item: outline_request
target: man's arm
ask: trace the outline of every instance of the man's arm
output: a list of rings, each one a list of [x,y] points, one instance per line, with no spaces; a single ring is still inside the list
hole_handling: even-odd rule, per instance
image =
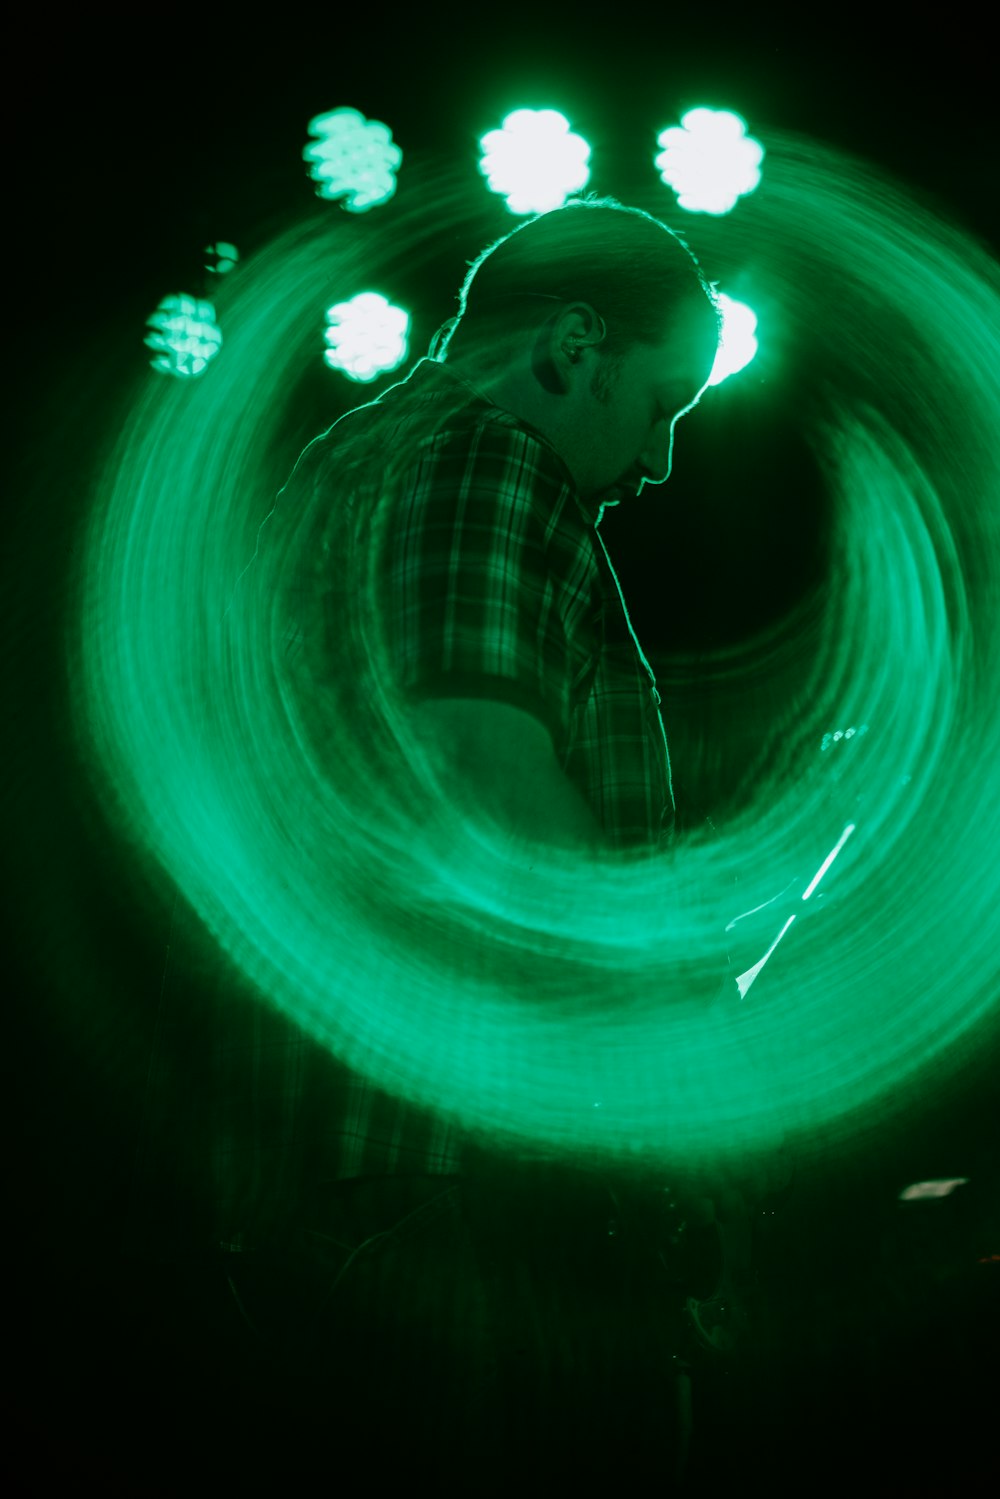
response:
[[[586,857],[608,853],[612,847],[597,817],[580,792],[560,768],[549,732],[541,721],[525,710],[495,699],[427,698],[412,707],[415,730],[438,748],[445,766],[454,774],[456,797],[467,801],[470,812],[480,810],[495,818],[510,835],[515,853],[533,842],[577,851]]]

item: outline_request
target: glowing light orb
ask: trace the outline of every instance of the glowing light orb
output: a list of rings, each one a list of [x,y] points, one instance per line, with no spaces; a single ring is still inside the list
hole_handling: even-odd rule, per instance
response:
[[[716,299],[722,314],[722,328],[718,350],[708,383],[711,388],[750,364],[759,346],[755,333],[757,326],[757,317],[750,307],[731,298],[723,293],[716,293]]]
[[[342,107],[315,117],[309,122],[308,132],[317,138],[303,149],[303,157],[310,165],[309,174],[316,184],[316,196],[331,201],[342,199],[343,208],[352,213],[364,213],[389,201],[397,190],[396,172],[404,156],[400,147],[393,142],[391,129],[382,122],[367,119],[356,109]]]
[[[330,368],[342,371],[353,380],[364,383],[372,381],[385,372],[398,368],[407,357],[410,318],[403,309],[391,305],[385,297],[373,292],[366,292],[331,307],[326,314],[328,325],[324,337],[328,346],[323,359]]]
[[[181,379],[200,376],[219,352],[223,342],[221,330],[216,326],[214,306],[209,302],[181,294],[164,296],[156,310],[147,320],[147,326],[152,330],[144,339],[145,344],[156,351],[156,357],[150,361],[151,367],[161,373]]]
[[[722,215],[732,210],[739,198],[753,192],[762,179],[760,166],[765,154],[763,146],[747,134],[745,122],[733,112],[700,107],[686,111],[679,124],[662,131],[656,141],[663,149],[653,158],[662,181],[677,194],[679,206],[687,211]]]
[[[204,247],[204,253],[207,258],[205,262],[205,268],[209,273],[221,276],[228,274],[239,260],[240,256],[239,250],[230,243],[221,241]]]
[[[728,227],[812,380],[802,428],[830,498],[829,566],[814,600],[767,632],[699,665],[720,681],[761,680],[774,711],[726,700],[760,742],[738,807],[720,827],[687,832],[664,857],[635,863],[541,857],[515,879],[485,825],[464,821],[406,722],[374,644],[350,633],[369,596],[362,575],[322,541],[340,513],[335,471],[281,490],[247,477],[290,468],[286,424],[332,271],[343,286],[369,285],[399,262],[439,255],[441,240],[466,224],[465,186],[444,166],[381,243],[314,214],[276,235],[234,278],[226,356],[206,382],[145,381],[109,419],[115,436],[68,555],[65,606],[69,722],[95,811],[152,902],[182,901],[234,991],[270,1008],[372,1082],[513,1153],[665,1174],[771,1153],[782,1138],[800,1163],[873,1142],[884,1120],[961,1083],[996,1015],[1000,820],[1000,293],[993,255],[876,169],[816,142],[776,134],[768,140],[768,193]],[[742,1001],[705,1003],[729,952],[728,923],[752,910],[767,913],[733,972],[769,959]],[[79,1017],[72,951],[66,960],[66,1026],[112,1027],[117,1015]],[[798,900],[796,921],[771,951],[791,912],[775,902],[787,890]],[[320,588],[292,589],[298,567],[315,567]],[[390,513],[374,507],[372,550]],[[308,646],[324,671],[299,670]],[[820,890],[799,898],[824,869]]]
[[[488,132],[480,141],[483,154],[478,165],[491,191],[504,196],[509,212],[519,215],[544,213],[562,205],[570,194],[583,188],[590,179],[590,146],[582,137],[570,131],[568,120],[559,111],[522,109],[507,114],[500,129]]]

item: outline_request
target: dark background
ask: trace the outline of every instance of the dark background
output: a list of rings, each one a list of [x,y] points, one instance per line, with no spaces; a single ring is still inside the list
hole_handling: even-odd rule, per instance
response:
[[[6,880],[10,1122],[8,1137],[10,1379],[15,1435],[7,1460],[29,1458],[39,1477],[84,1473],[126,1490],[138,1485],[128,1456],[126,1386],[138,1406],[156,1399],[158,1353],[118,1305],[113,1247],[121,1224],[168,934],[130,886],[128,863],[82,795],[62,717],[61,582],[74,521],[100,453],[102,424],[147,356],[140,342],[146,317],[166,291],[193,286],[203,243],[229,238],[246,254],[311,202],[301,154],[308,119],[342,103],[387,122],[409,158],[466,152],[517,105],[559,107],[588,139],[599,131],[621,153],[701,102],[848,148],[893,171],[925,201],[996,248],[996,113],[978,49],[957,20],[887,38],[837,11],[837,29],[795,36],[760,16],[698,18],[636,10],[613,27],[606,12],[443,14],[431,25],[375,11],[367,24],[321,12],[292,23],[176,14],[157,22],[61,15],[50,36],[25,31],[17,62],[20,96],[8,135],[11,250],[5,573],[9,828]],[[972,1481],[987,1474],[985,1360],[995,1322],[998,1233],[993,1079],[996,1038],[962,1082],[916,1108],[905,1130],[873,1136],[870,1156],[797,1187],[772,1226],[760,1261],[773,1306],[758,1365],[705,1378],[691,1482],[698,1493],[764,1477],[780,1493],[821,1482],[833,1455],[864,1485]],[[824,498],[791,421],[762,423],[732,400],[733,444],[689,421],[678,447],[672,554],[685,558],[683,593],[650,567],[649,517],[616,512],[606,528],[637,632],[648,652],[711,647],[780,615],[790,602],[788,557],[771,551],[754,601],[725,606],[755,533]],[[897,1204],[899,1184],[939,1175],[971,1178],[954,1197],[921,1209]],[[352,403],[322,371],[315,380],[317,431]],[[441,319],[448,316],[461,267],[451,255],[440,276]],[[742,523],[719,533],[719,504],[738,486]],[[77,1043],[80,1010],[100,1028],[82,1057]],[[66,970],[78,975],[72,996],[60,986]],[[612,172],[590,186],[617,193]],[[780,442],[784,483],[772,480]]]

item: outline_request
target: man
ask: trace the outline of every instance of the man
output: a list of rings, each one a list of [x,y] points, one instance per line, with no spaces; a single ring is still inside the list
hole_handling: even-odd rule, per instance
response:
[[[649,484],[664,484],[671,474],[675,425],[697,404],[709,380],[717,348],[717,323],[706,297],[704,312],[697,306],[670,320],[656,344],[634,346],[612,363],[603,348],[608,330],[598,310],[585,301],[566,301],[543,311],[500,372],[479,376],[481,345],[471,336],[468,348],[449,355],[447,368],[546,442],[568,471],[567,488],[596,531],[605,508]],[[565,775],[543,719],[505,698],[452,696],[445,690],[420,702],[420,725],[450,753],[460,774],[475,766],[486,781],[477,781],[476,791],[504,809],[511,826],[543,842],[598,849],[608,846],[609,834],[593,805]]]
[[[361,737],[373,673],[382,674],[412,725],[444,764],[457,803],[504,830],[512,847],[655,853],[671,840],[674,810],[669,758],[654,679],[635,637],[599,528],[604,510],[670,478],[676,426],[704,394],[719,344],[714,294],[684,243],[654,218],[610,200],[585,199],[521,225],[478,257],[461,291],[461,310],[406,380],[342,419],[307,449],[281,497],[299,520],[309,502],[317,520],[286,603],[308,670],[353,692]],[[513,1474],[550,1463],[553,1476],[627,1470],[629,1452],[646,1440],[666,1479],[684,1455],[676,1373],[678,1291],[665,1278],[652,1220],[664,1205],[632,1203],[560,1162],[540,1173],[473,1151],[442,1120],[371,1085],[261,1008],[222,1006],[216,1057],[227,1072],[226,1153],[218,1152],[216,1236],[234,1309],[262,1350],[256,1376],[304,1430],[395,1434],[401,1473],[424,1461],[488,1448],[493,1470],[507,1453]],[[380,622],[386,649],[376,661],[341,652],[352,619],[368,610]],[[477,1487],[467,1469],[458,1487]]]

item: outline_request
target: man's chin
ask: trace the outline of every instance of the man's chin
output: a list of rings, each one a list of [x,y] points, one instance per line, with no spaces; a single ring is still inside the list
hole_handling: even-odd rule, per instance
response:
[[[621,482],[622,486],[638,495],[645,484],[658,485],[665,482],[665,477],[661,478],[654,477],[642,471],[632,470]]]

